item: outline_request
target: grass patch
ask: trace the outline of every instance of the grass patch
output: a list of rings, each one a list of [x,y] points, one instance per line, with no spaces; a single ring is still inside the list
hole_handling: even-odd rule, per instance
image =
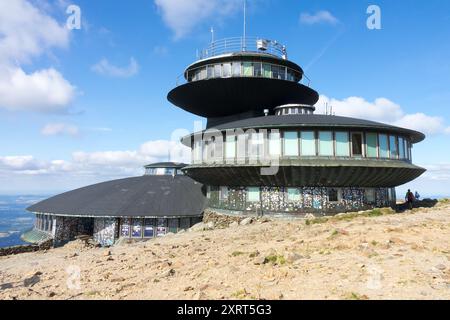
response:
[[[353,300],[368,300],[368,297],[364,295],[361,295],[357,293],[353,292],[352,292],[348,295],[348,299]]]
[[[347,221],[347,222],[360,217],[378,217],[386,215],[395,214],[394,210],[390,208],[384,208],[380,209],[378,208],[371,210],[362,212],[358,212],[348,213],[341,215],[337,216],[323,217],[311,219],[307,219],[305,222],[306,225],[309,226],[317,224],[323,224],[329,222]],[[449,202],[450,204],[450,199]]]
[[[231,254],[233,255],[231,256],[236,257],[246,254],[244,252],[236,251]]]
[[[245,299],[247,297],[248,293],[245,289],[240,289],[242,290],[239,290],[231,294],[233,295],[230,295],[234,298],[241,299]]]
[[[286,260],[284,256],[280,255],[271,255],[266,257],[264,262],[265,264],[270,263],[274,265],[282,265],[286,264]]]

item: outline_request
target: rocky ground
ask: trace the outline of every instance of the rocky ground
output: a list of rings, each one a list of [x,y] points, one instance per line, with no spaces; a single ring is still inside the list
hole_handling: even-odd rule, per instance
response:
[[[450,203],[441,202],[433,208],[417,209],[400,214],[394,214],[387,210],[345,215],[328,219],[257,221],[243,226],[233,222],[230,228],[207,230],[212,224],[204,228],[143,243],[123,244],[110,249],[93,248],[80,241],[73,242],[62,248],[47,251],[0,258],[0,299],[450,299]]]

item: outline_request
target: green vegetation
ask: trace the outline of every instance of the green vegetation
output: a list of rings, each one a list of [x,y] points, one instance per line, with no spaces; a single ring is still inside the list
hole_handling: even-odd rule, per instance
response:
[[[341,221],[350,221],[356,218],[363,217],[377,217],[386,215],[395,214],[394,210],[390,208],[384,208],[380,209],[378,208],[372,210],[361,212],[347,213],[342,215],[326,217],[322,217],[311,219],[307,219],[305,222],[306,225],[309,226],[316,224],[321,224],[326,223],[330,221],[334,222]]]
[[[280,255],[271,255],[266,257],[264,262],[265,264],[270,263],[276,265],[282,265],[286,264],[286,260],[284,256]]]
[[[244,252],[236,251],[231,254],[233,255],[231,256],[236,257],[246,254]]]

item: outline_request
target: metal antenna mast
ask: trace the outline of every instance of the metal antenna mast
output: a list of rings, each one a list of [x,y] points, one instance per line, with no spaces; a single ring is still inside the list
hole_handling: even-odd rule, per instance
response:
[[[244,0],[244,21],[243,38],[243,51],[246,51],[246,20],[247,2],[248,1]]]

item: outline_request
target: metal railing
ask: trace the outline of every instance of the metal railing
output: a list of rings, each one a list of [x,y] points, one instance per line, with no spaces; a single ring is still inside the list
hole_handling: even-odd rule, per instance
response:
[[[283,59],[287,59],[287,51],[285,46],[277,42],[277,41],[254,37],[237,37],[235,38],[228,38],[215,41],[211,43],[209,47],[198,52],[198,59],[204,59],[230,53],[245,52],[266,53]]]

